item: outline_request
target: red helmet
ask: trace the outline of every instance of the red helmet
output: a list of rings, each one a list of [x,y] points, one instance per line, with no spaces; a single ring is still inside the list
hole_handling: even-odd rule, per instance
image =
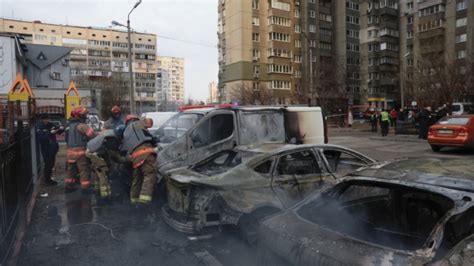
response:
[[[89,112],[87,108],[80,106],[75,108],[71,111],[71,117],[74,118],[85,117]]]
[[[139,117],[135,115],[129,114],[131,115],[127,115],[125,120],[125,124],[127,124],[131,121],[134,121],[139,120]]]
[[[122,113],[121,112],[121,111],[120,107],[116,105],[117,106],[113,106],[111,109],[111,113],[116,114]]]

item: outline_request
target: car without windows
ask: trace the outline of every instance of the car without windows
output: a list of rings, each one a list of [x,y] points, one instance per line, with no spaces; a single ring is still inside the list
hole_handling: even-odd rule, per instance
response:
[[[474,167],[463,160],[447,159],[418,159],[416,160],[403,160],[367,167],[354,172],[339,180],[335,186],[324,191],[314,193],[306,199],[290,209],[261,221],[258,232],[258,243],[259,265],[423,265],[427,264],[450,265],[471,265],[474,258],[474,202],[474,179],[472,175]]]
[[[199,233],[208,227],[228,225],[238,225],[245,240],[251,243],[255,241],[256,221],[269,214],[288,208],[302,199],[312,191],[317,190],[334,181],[337,174],[346,173],[376,161],[354,151],[343,147],[332,145],[300,145],[270,144],[266,143],[255,147],[241,147],[229,150],[225,150],[209,157],[188,168],[182,168],[170,171],[167,180],[167,191],[168,203],[163,208],[164,217],[166,222],[175,229],[188,233]]]

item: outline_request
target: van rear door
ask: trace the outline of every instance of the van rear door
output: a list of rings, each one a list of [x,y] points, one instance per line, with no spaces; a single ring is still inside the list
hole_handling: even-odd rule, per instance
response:
[[[285,114],[285,127],[287,139],[289,141],[296,141],[296,144],[325,144],[325,125],[321,108],[319,107],[287,107]]]

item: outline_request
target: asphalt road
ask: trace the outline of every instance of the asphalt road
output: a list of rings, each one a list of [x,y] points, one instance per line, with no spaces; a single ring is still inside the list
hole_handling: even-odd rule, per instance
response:
[[[186,235],[175,231],[166,225],[161,219],[158,207],[152,215],[142,215],[125,203],[116,202],[104,205],[98,204],[93,196],[77,192],[67,195],[63,193],[63,181],[56,187],[41,187],[31,223],[18,260],[18,265],[256,265],[256,250],[243,243],[236,232],[228,229],[216,234],[209,239],[205,235],[201,240],[191,239]],[[330,131],[330,143],[346,146],[357,150],[377,160],[382,160],[403,157],[425,157],[460,158],[474,162],[474,152],[458,149],[448,149],[439,153],[432,152],[428,144],[412,136],[389,136],[383,139],[377,134],[366,132],[340,132],[334,130]],[[62,150],[56,166],[56,175],[60,181],[64,175],[64,150]]]

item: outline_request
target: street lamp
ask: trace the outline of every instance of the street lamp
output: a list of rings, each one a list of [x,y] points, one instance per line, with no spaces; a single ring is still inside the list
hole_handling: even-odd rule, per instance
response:
[[[134,9],[138,7],[141,4],[142,0],[138,0],[128,14],[127,20],[127,24],[126,26],[116,21],[112,21],[112,25],[117,26],[126,27],[128,32],[128,55],[129,69],[130,91],[129,90],[130,96],[130,112],[131,114],[135,114],[135,103],[134,80],[133,75],[132,54],[132,48],[131,33],[130,20],[130,16]]]

